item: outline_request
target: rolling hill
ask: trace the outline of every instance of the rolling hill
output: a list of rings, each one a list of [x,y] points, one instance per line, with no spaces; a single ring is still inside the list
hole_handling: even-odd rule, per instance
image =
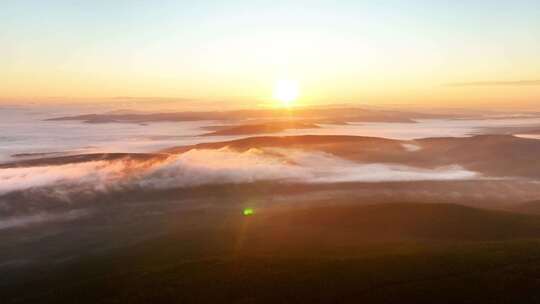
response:
[[[36,301],[54,303],[272,303],[280,302],[340,303],[393,303],[398,302],[431,303],[435,301],[443,303],[469,302],[496,303],[515,301],[532,304],[537,300],[530,290],[540,287],[539,281],[531,279],[540,267],[540,217],[443,204],[384,204],[366,206],[330,205],[306,208],[286,208],[258,210],[250,217],[243,217],[239,211],[195,211],[172,215],[160,226],[163,230],[157,237],[123,247],[72,257],[68,260],[36,268],[31,274],[0,283],[0,291],[6,303],[32,303]],[[137,231],[119,225],[106,233],[116,239]]]

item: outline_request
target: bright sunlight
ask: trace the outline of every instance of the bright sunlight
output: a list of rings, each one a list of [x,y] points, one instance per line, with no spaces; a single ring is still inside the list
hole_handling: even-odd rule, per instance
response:
[[[279,80],[276,84],[274,88],[273,95],[274,99],[278,100],[281,104],[281,106],[289,107],[293,106],[295,102],[299,95],[299,86],[297,81],[282,79],[284,80]]]

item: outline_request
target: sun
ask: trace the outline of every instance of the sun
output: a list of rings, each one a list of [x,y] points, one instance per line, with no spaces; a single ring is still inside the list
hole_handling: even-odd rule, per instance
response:
[[[273,98],[280,102],[282,107],[289,107],[293,106],[299,95],[299,86],[297,81],[285,79],[283,79],[276,82],[273,93]]]

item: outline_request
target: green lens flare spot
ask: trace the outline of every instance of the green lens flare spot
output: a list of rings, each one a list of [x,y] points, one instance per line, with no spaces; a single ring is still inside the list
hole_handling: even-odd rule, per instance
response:
[[[249,216],[254,215],[254,209],[250,208],[245,208],[243,211],[243,215],[245,216]]]

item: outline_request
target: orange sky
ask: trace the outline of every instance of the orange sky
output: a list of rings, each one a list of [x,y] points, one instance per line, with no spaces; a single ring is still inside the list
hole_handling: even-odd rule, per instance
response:
[[[207,0],[189,4],[166,0],[159,7],[149,2],[138,3],[99,1],[85,4],[56,0],[45,3],[41,1],[23,1],[0,4],[0,102],[123,102],[120,96],[147,100],[176,100],[180,108],[186,100],[201,104],[222,102],[224,107],[273,105],[274,86],[283,79],[292,79],[300,85],[300,97],[296,105],[339,103],[353,103],[373,105],[410,104],[427,106],[536,108],[540,100],[540,3],[527,0],[495,3],[477,0],[465,5],[454,5],[437,1],[383,1],[377,5],[355,1],[307,1],[229,1],[225,3]]]

